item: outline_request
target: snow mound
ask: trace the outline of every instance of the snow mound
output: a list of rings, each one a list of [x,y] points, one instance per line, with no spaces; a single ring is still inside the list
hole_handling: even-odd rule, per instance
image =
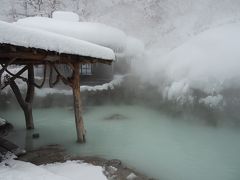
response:
[[[60,176],[68,178],[72,180],[78,180],[82,179],[87,180],[91,180],[95,179],[100,180],[107,180],[103,173],[103,168],[99,166],[95,166],[85,163],[80,162],[82,161],[68,161],[64,163],[59,163],[49,164],[42,166],[43,168],[51,172]]]
[[[90,165],[91,164],[82,163],[79,161],[68,161],[64,163],[59,163],[49,164],[42,166],[37,166],[31,163],[15,160],[11,159],[3,161],[0,165],[0,180],[33,180],[31,179],[40,180],[77,180],[82,179],[87,180],[91,180],[95,179],[100,180],[107,180],[103,173],[103,169],[102,167]]]
[[[211,29],[200,34],[181,46],[175,49],[168,55],[167,60],[168,64],[167,65],[168,70],[167,74],[170,79],[175,82],[180,80],[185,79],[191,88],[199,89],[209,94],[216,92],[220,92],[224,87],[227,82],[228,86],[230,81],[237,77],[240,77],[240,70],[239,72],[240,64],[240,53],[239,49],[240,39],[240,23],[237,23]]]
[[[240,53],[239,49],[240,41],[240,23],[233,23],[231,24],[223,25],[205,31],[194,37],[189,41],[174,49],[165,56],[159,57],[155,54],[148,54],[148,58],[152,58],[150,65],[146,65],[145,69],[150,72],[148,81],[156,85],[157,84],[161,93],[166,100],[175,101],[182,103],[189,102],[196,102],[213,107],[224,104],[224,90],[235,88],[240,89],[240,80],[239,82],[240,74]]]
[[[79,21],[79,17],[78,14],[72,12],[62,11],[54,11],[52,15],[53,20],[54,19],[66,21],[77,22]]]
[[[61,53],[73,54],[77,55],[93,57],[104,59],[115,60],[115,54],[111,49],[104,47],[88,42],[81,40],[76,39],[58,34],[36,29],[23,27],[1,21],[0,22],[0,43],[4,43],[9,44],[21,46],[25,47],[38,48],[46,50],[53,51]]]

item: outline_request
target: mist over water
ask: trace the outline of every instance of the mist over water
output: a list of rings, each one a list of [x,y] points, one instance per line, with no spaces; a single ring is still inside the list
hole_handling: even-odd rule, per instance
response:
[[[75,129],[73,113],[70,107],[49,108],[35,109],[34,113],[36,129],[33,131],[40,134],[40,139],[32,139],[32,131],[25,132],[23,117],[21,110],[13,110],[1,111],[1,115],[15,125],[14,131],[8,135],[9,139],[25,148],[30,149],[49,144],[61,144],[65,146],[69,152],[83,156],[87,155],[98,156],[108,158],[118,158],[128,165],[154,178],[166,180],[235,180],[240,177],[240,159],[238,155],[240,150],[239,137],[240,139],[240,133],[238,128],[216,127],[208,126],[195,121],[196,117],[192,116],[185,116],[173,117],[161,111],[157,111],[144,106],[134,105],[104,105],[100,106],[87,106],[85,109],[84,118],[87,131],[87,143],[83,145],[76,144],[75,139]]]
[[[14,131],[8,135],[9,139],[27,149],[31,149],[49,144],[63,144],[69,152],[83,156],[88,155],[120,159],[129,166],[154,178],[164,180],[240,180],[240,145],[239,140],[240,110],[240,55],[239,51],[240,33],[240,0],[202,0],[197,2],[193,0],[130,0],[112,1],[108,3],[104,0],[99,1],[91,0],[85,8],[86,13],[81,15],[80,20],[104,23],[124,30],[127,34],[137,38],[143,42],[145,46],[144,52],[134,52],[144,55],[133,59],[132,64],[132,72],[124,80],[120,86],[116,86],[113,90],[106,90],[98,92],[86,92],[82,93],[84,116],[87,132],[87,143],[83,145],[75,144],[75,125],[70,96],[52,94],[45,97],[35,97],[34,108],[35,131],[25,131],[22,111],[11,106],[18,103],[8,94],[0,97],[0,115],[14,125]],[[32,139],[32,132],[40,133],[40,139]],[[74,10],[74,6],[67,5],[64,10]]]

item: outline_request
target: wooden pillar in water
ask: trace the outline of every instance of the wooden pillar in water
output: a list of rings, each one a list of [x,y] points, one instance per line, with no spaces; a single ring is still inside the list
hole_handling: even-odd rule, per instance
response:
[[[10,80],[10,86],[14,93],[18,102],[22,109],[24,113],[25,117],[26,125],[26,129],[34,129],[33,117],[32,112],[32,105],[34,94],[34,69],[33,65],[27,65],[28,73],[27,91],[27,93],[25,99],[23,97],[18,86],[15,82],[13,78],[13,80]]]
[[[85,131],[86,133],[84,126],[82,115],[82,107],[80,91],[80,64],[78,63],[73,63],[73,67],[72,84],[73,96],[74,104],[75,122],[76,126],[77,136],[77,142],[82,143],[86,142],[85,141]]]
[[[26,128],[29,129],[34,129],[33,117],[32,112],[32,106],[34,95],[34,89],[35,91],[34,82],[34,66],[32,65],[28,65],[28,79],[27,88],[27,92],[25,100],[25,104],[26,108],[25,106],[24,111],[26,122]]]

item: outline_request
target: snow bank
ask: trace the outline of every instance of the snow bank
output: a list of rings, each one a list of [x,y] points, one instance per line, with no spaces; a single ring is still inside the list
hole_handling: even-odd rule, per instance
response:
[[[88,91],[101,91],[110,89],[114,89],[114,87],[119,86],[122,82],[125,76],[119,75],[115,75],[113,80],[111,82],[103,84],[104,85],[88,86],[81,86],[80,88],[81,92]],[[39,97],[46,97],[48,95],[57,94],[68,95],[72,95],[72,90],[52,89],[54,88],[44,88],[40,89],[35,89],[35,95]]]
[[[0,180],[33,180],[31,179],[40,180],[77,180],[81,179],[88,180],[95,180],[93,179],[102,180],[107,180],[107,178],[103,175],[103,171],[102,167],[90,165],[91,164],[82,163],[79,161],[68,161],[64,163],[46,164],[48,165],[41,166],[37,166],[33,164],[26,162],[11,159],[3,161],[0,165]]]
[[[240,74],[240,53],[239,49],[240,41],[240,23],[235,23],[231,24],[225,25],[210,29],[194,37],[189,41],[174,49],[165,56],[162,57],[157,54],[149,54],[146,58],[152,61],[140,66],[143,71],[149,72],[149,76],[144,79],[154,85],[158,85],[160,91],[165,99],[166,100],[181,102],[198,102],[202,104],[208,104],[211,106],[222,104],[222,98],[224,99],[222,92],[227,89],[232,88],[240,88],[240,80],[239,82]],[[197,96],[194,92],[200,92]],[[144,72],[138,71],[142,74]]]
[[[36,29],[23,27],[8,23],[0,21],[0,43],[4,43],[16,45],[26,47],[38,48],[51,51],[55,51],[61,53],[74,54],[78,55],[94,57],[104,59],[115,60],[115,55],[111,49],[94,44],[81,40],[49,32],[42,30],[38,30]]]
[[[124,78],[125,76],[126,78],[126,75],[122,76],[124,75],[115,75],[113,80],[111,82],[100,85],[92,86],[81,86],[81,91],[99,91],[111,89],[114,89],[115,86],[119,86],[122,82]]]
[[[60,176],[68,178],[72,180],[78,180],[82,179],[87,180],[107,180],[103,173],[103,168],[99,166],[95,166],[85,163],[80,162],[82,161],[68,161],[64,163],[59,163],[49,164],[41,166],[42,167],[47,170],[51,172]]]
[[[21,26],[34,28],[41,29],[63,35],[86,41],[93,43],[113,49],[117,55],[122,56],[130,57],[139,56],[144,53],[144,44],[139,40],[135,38],[128,36],[122,31],[118,29],[104,24],[88,22],[83,22],[65,21],[65,12],[56,12],[53,14],[57,14],[57,18],[53,16],[53,19],[44,17],[30,17],[18,20],[15,24]],[[66,19],[68,16],[66,14]]]
[[[52,15],[53,20],[54,19],[67,21],[76,22],[80,21],[79,20],[79,18],[78,14],[72,12],[62,11],[54,11]]]
[[[200,89],[206,93],[210,94],[215,92],[219,92],[223,89],[225,84],[237,77],[240,77],[240,70],[239,72],[240,64],[240,53],[239,49],[240,39],[240,24],[236,24],[226,25],[222,27],[211,29],[198,35],[188,42],[179,47],[175,49],[168,55],[166,67],[168,70],[167,74],[170,79],[175,82],[180,80],[185,79],[191,88]]]
[[[115,75],[112,81],[109,82],[101,85],[91,86],[80,86],[80,88],[81,92],[88,91],[101,91],[110,89],[114,89],[114,87],[119,86],[127,75]],[[35,88],[35,95],[39,97],[45,97],[48,95],[57,94],[68,95],[72,95],[72,90],[61,89],[47,88],[40,88],[42,89]],[[16,82],[19,87],[19,89],[23,90],[26,89],[26,83],[21,80],[22,79],[16,79]],[[21,71],[21,67],[17,67],[13,68],[9,68],[8,70],[14,74],[16,74],[20,69]],[[5,93],[5,94],[9,93],[9,90],[11,93],[11,90],[9,86],[6,87],[6,88],[0,91],[1,93]],[[7,73],[4,72],[1,80],[3,83],[3,78]],[[23,77],[27,77],[26,71],[22,76]]]

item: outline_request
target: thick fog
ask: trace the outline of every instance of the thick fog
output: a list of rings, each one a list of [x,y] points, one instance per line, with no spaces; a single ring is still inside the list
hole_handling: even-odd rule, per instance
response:
[[[135,93],[136,98],[157,101],[161,104],[170,103],[179,106],[204,106],[210,111],[215,109],[233,114],[238,112],[240,93],[238,92],[240,84],[239,78],[240,54],[237,47],[240,42],[239,32],[240,28],[239,20],[240,22],[240,1],[236,0],[204,0],[200,1],[190,0],[126,0],[99,1],[70,0],[60,1],[54,6],[50,6],[51,1],[45,1],[36,8],[25,3],[25,1],[9,1],[3,0],[0,13],[1,20],[11,21],[16,21],[22,17],[38,15],[45,16],[50,16],[53,10],[66,10],[75,12],[80,15],[80,21],[100,22],[120,29],[125,32],[128,36],[132,36],[140,40],[145,47],[145,50],[138,42],[134,44],[134,38],[131,44],[131,53],[136,54],[132,62],[132,74],[125,84],[126,98],[127,94]]]
[[[24,130],[24,117],[9,87],[0,93],[0,115],[14,125],[15,130],[7,136],[12,141],[27,149],[31,149],[48,144],[63,144],[69,152],[82,155],[98,156],[108,158],[118,158],[128,165],[156,179],[176,180],[180,179],[189,180],[235,180],[240,178],[239,170],[240,164],[239,152],[240,96],[240,5],[240,0],[92,0],[60,0],[54,5],[51,0],[43,0],[39,6],[31,6],[24,0],[0,0],[0,20],[15,22],[22,18],[36,15],[50,17],[54,10],[72,11],[78,14],[80,21],[103,23],[119,30],[120,36],[112,41],[118,50],[123,50],[127,58],[131,63],[131,70],[128,74],[115,75],[112,81],[96,86],[81,86],[81,96],[83,104],[83,116],[87,131],[87,144],[79,146],[75,142],[75,130],[72,103],[72,89],[59,85],[56,89],[44,88],[35,90],[35,95],[33,112],[36,129],[30,132]],[[33,21],[36,27],[49,29],[53,32],[65,33],[65,29],[57,29],[50,19],[48,25]],[[24,93],[25,84],[20,80],[17,82]],[[33,132],[41,134],[39,139],[32,139]],[[14,24],[29,25],[26,19]],[[101,43],[107,46],[108,40]],[[112,31],[108,31],[105,35],[110,35]],[[60,132],[64,132],[64,137]]]

